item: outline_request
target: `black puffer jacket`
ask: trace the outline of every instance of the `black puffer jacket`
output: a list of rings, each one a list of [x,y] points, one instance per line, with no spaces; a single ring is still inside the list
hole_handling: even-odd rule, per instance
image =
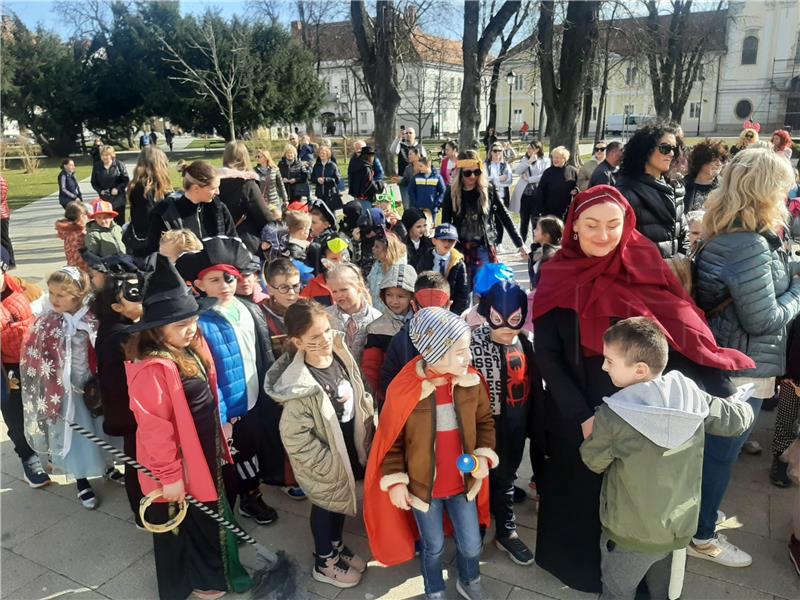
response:
[[[290,201],[298,200],[302,197],[310,198],[310,190],[308,182],[309,173],[305,163],[298,160],[289,163],[286,158],[282,158],[278,164],[281,175],[284,179],[294,179],[295,183],[285,183]]]
[[[258,252],[260,245],[260,232],[266,224],[273,221],[272,213],[267,203],[263,198],[256,173],[239,171],[228,169],[220,169],[219,198],[228,209],[235,224],[237,234],[250,252],[254,254]]]
[[[129,406],[128,388],[124,365],[125,358],[122,346],[129,338],[128,328],[132,321],[122,318],[118,321],[105,322],[100,324],[96,340],[96,349],[98,378],[104,417],[103,424],[104,432],[111,436],[120,436],[134,434],[137,428],[136,420]]]
[[[184,194],[176,197],[168,197],[156,204],[150,212],[149,225],[146,248],[148,253],[158,252],[161,235],[164,231],[176,229],[189,229],[200,239],[207,237],[220,236],[224,235],[232,237],[237,235],[233,220],[230,213],[224,204],[216,197],[209,203],[194,204]]]
[[[665,259],[677,255],[683,247],[683,243],[686,233],[683,198],[686,192],[681,184],[674,186],[663,180],[659,181],[648,175],[633,177],[622,175],[616,179],[616,186],[633,207],[636,217],[636,228],[646,237],[656,244]]]

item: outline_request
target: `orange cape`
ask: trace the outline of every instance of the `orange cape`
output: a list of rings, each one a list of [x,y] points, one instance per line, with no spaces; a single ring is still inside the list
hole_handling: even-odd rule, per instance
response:
[[[381,466],[386,455],[402,432],[406,422],[421,398],[423,379],[417,374],[417,365],[422,357],[418,356],[405,366],[394,379],[387,389],[386,399],[371,449],[364,482],[364,516],[366,529],[373,557],[385,566],[398,565],[413,559],[415,554],[414,542],[420,536],[412,511],[404,511],[392,505],[388,493],[380,489],[382,474]],[[486,478],[477,496],[479,523],[487,528],[490,522],[488,477]],[[452,531],[452,527],[447,520],[444,528],[448,534]],[[471,366],[470,372],[477,373]]]

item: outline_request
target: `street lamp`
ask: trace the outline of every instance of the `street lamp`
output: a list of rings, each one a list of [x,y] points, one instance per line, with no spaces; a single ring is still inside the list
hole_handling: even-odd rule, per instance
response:
[[[512,105],[512,93],[513,87],[515,80],[515,75],[513,71],[509,71],[507,75],[507,83],[509,87],[509,93],[508,116],[508,141],[511,142],[511,127],[512,119],[511,121]]]
[[[697,123],[697,127],[696,136],[699,137],[700,135],[700,124],[702,108],[705,78],[704,76],[700,76],[701,86],[700,97],[700,101],[698,106]]]
[[[536,105],[537,107],[536,98],[536,87],[534,86],[532,90],[532,94],[533,100],[531,103],[532,109],[532,128],[531,135],[532,133],[532,138],[536,138]]]
[[[340,94],[337,90],[335,97],[334,121],[334,136],[336,132],[336,121],[339,117]]]

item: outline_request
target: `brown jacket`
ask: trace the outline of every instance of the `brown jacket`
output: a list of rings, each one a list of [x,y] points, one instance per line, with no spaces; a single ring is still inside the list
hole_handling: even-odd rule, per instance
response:
[[[383,475],[379,486],[385,491],[395,484],[405,483],[412,498],[412,506],[426,513],[429,508],[435,476],[436,400],[434,386],[427,379],[423,384],[421,396],[416,407],[407,419],[405,426],[392,447],[387,453],[381,467]],[[495,429],[488,393],[477,373],[468,373],[455,380],[453,395],[462,444],[463,452],[486,457],[492,469],[500,463],[495,451]],[[473,500],[479,492],[482,482],[467,474],[464,478],[467,500]],[[422,369],[422,361],[418,361],[417,369]]]

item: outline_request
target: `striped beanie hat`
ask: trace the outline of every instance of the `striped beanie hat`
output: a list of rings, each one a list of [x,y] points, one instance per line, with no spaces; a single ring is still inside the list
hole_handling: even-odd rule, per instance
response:
[[[428,307],[418,311],[409,323],[409,335],[413,345],[427,363],[434,364],[441,360],[455,342],[470,331],[468,324],[463,319],[446,309],[438,307]]]

